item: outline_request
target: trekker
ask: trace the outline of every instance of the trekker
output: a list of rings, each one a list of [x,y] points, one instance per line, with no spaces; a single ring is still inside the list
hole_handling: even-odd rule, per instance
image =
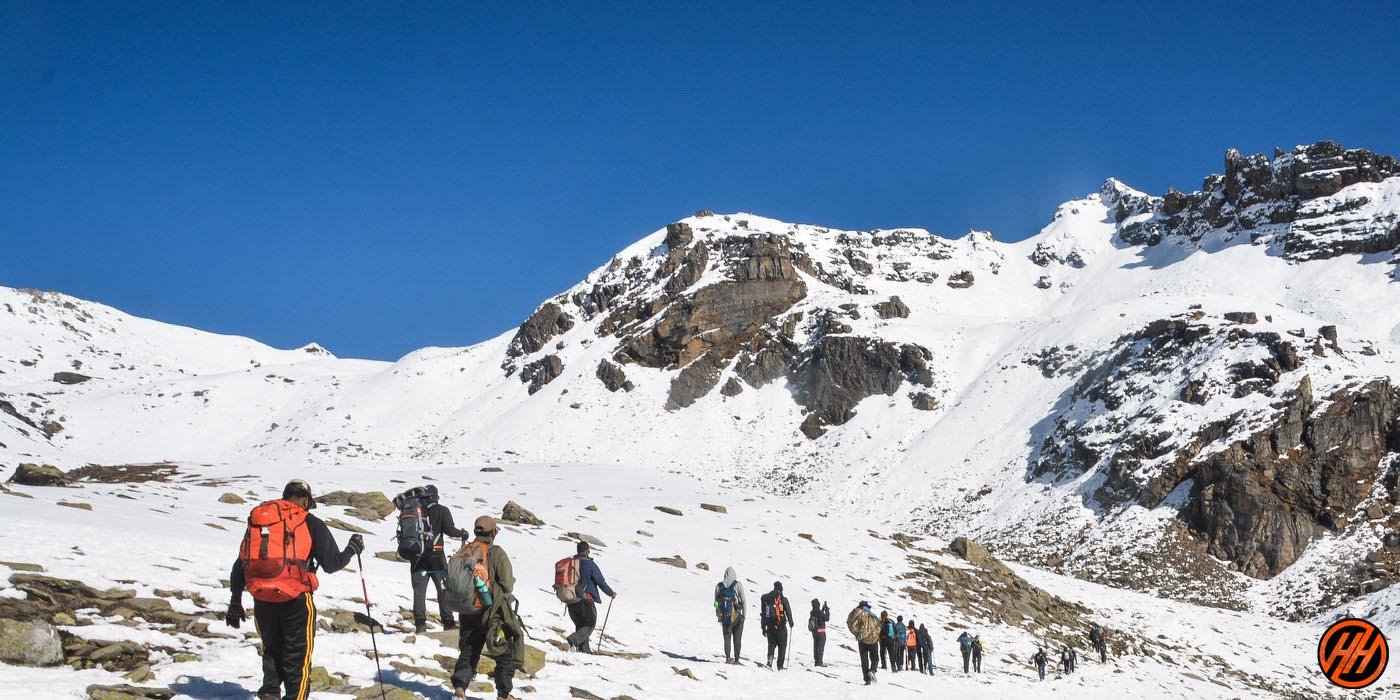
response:
[[[1090,640],[1094,649],[1099,652],[1101,658],[1101,662],[1106,663],[1107,659],[1107,646],[1106,631],[1100,625],[1095,624],[1090,633]]]
[[[597,623],[597,603],[601,601],[600,589],[611,598],[616,598],[617,594],[606,581],[598,566],[591,557],[591,546],[586,542],[580,541],[576,546],[576,557],[579,567],[579,580],[582,590],[582,597],[576,602],[568,605],[567,611],[577,630],[567,638],[571,650],[592,653],[590,646],[591,635]]]
[[[905,658],[905,663],[907,670],[916,670],[922,674],[925,670],[922,666],[922,656],[919,651],[918,644],[918,631],[914,621],[912,618],[906,627]]]
[[[813,636],[814,650],[813,654],[815,667],[824,667],[824,649],[826,641],[826,626],[830,619],[830,613],[829,606],[821,603],[818,599],[812,599],[812,610],[809,616],[808,627]]]
[[[777,656],[777,670],[785,670],[789,630],[796,625],[792,618],[791,606],[788,600],[783,594],[782,582],[775,582],[773,590],[761,597],[761,629],[768,641],[767,650],[767,666],[772,669],[776,650]]]
[[[439,494],[436,485],[426,485],[422,490],[428,505],[425,514],[432,540],[427,549],[411,566],[411,579],[413,594],[413,614],[416,633],[421,634],[426,631],[426,593],[429,582],[434,586],[437,596],[441,624],[444,630],[456,629],[455,616],[449,611],[444,593],[444,583],[446,572],[446,558],[444,552],[444,542],[447,537],[466,539],[470,534],[456,527],[451,511],[439,502]]]
[[[1048,658],[1043,649],[1044,648],[1037,648],[1037,652],[1032,657],[1032,661],[1038,672],[1039,680],[1044,681],[1046,677],[1046,670]]]
[[[984,650],[983,644],[980,639],[980,635],[974,635],[971,646],[972,662],[974,671],[980,674],[983,654]]]
[[[892,647],[892,672],[897,672],[905,669],[905,646],[907,639],[907,630],[902,616],[898,616],[894,628],[891,645]]]
[[[262,643],[264,680],[257,694],[258,700],[276,700],[284,687],[286,700],[305,700],[308,694],[310,662],[317,618],[313,594],[318,587],[317,568],[328,574],[342,570],[364,548],[362,535],[353,534],[342,551],[324,522],[308,511],[316,507],[309,484],[299,479],[285,484],[281,499],[265,502],[254,508],[248,519],[248,526],[230,574],[231,601],[224,621],[236,630],[247,616],[241,602],[245,588],[254,598],[253,615]]]
[[[722,627],[726,664],[740,664],[742,635],[746,611],[746,599],[744,589],[733,568],[729,567],[725,572],[722,582],[716,585],[715,594],[715,605],[716,615]]]
[[[932,639],[925,625],[920,624],[917,633],[917,638],[920,657],[923,671],[927,674],[932,675],[934,670],[932,655]]]
[[[474,540],[453,556],[454,560],[465,555],[478,564],[471,569],[486,575],[473,574],[477,578],[483,579],[484,584],[477,584],[477,589],[486,588],[492,601],[481,606],[473,606],[461,603],[459,622],[459,656],[450,678],[457,698],[464,698],[484,651],[493,641],[488,639],[487,631],[495,616],[509,611],[515,580],[511,563],[505,551],[494,543],[499,531],[496,520],[485,514],[475,520],[473,528]],[[511,694],[517,658],[515,653],[492,657],[496,664],[492,677],[499,700],[516,700]]]
[[[969,672],[969,668],[973,638],[967,631],[963,631],[957,639],[961,651],[965,674]]]
[[[1062,650],[1060,657],[1060,663],[1063,673],[1066,675],[1072,674],[1074,670],[1074,660],[1071,648],[1066,645]]]
[[[1071,645],[1068,649],[1069,653],[1070,673],[1077,672],[1077,649]]]
[[[888,611],[883,611],[880,615],[881,630],[879,643],[881,664],[880,663],[881,670],[889,668],[888,664],[893,664],[893,657],[894,622],[889,616]]]
[[[847,624],[858,645],[863,681],[866,686],[874,683],[878,658],[877,645],[881,637],[880,623],[874,615],[868,602],[863,600],[848,616]]]

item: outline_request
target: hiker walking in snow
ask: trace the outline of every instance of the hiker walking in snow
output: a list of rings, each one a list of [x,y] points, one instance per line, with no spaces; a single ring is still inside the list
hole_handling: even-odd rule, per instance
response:
[[[716,585],[714,602],[717,618],[721,625],[726,661],[727,665],[740,663],[742,636],[746,607],[746,599],[744,589],[733,568],[729,566],[726,570],[722,581]]]
[[[416,634],[426,632],[426,596],[429,583],[433,585],[437,595],[440,620],[444,630],[456,629],[455,615],[449,611],[444,589],[446,570],[445,541],[447,537],[466,539],[470,534],[456,527],[451,511],[439,502],[439,492],[434,484],[407,492],[396,499],[400,504],[400,545],[405,535],[421,539],[421,554],[412,560],[410,573],[413,593],[413,614]],[[405,533],[404,528],[405,510],[409,517],[416,517],[420,520],[412,528],[425,528],[426,532]]]
[[[1038,672],[1039,680],[1044,681],[1046,677],[1046,669],[1048,662],[1048,658],[1043,649],[1044,648],[1038,648],[1036,653],[1032,657],[1032,661]]]
[[[982,642],[979,635],[975,635],[972,640],[971,649],[972,663],[974,672],[981,674],[981,666],[984,649]]]
[[[449,596],[459,612],[459,657],[450,676],[456,697],[463,699],[484,653],[496,662],[493,678],[499,700],[516,700],[511,694],[515,669],[523,658],[523,640],[512,605],[515,580],[511,563],[505,551],[494,543],[500,531],[494,518],[484,515],[476,519],[473,528],[474,539],[455,554],[448,563],[447,587]],[[504,649],[501,638],[516,633]]]
[[[571,650],[592,653],[590,646],[591,635],[597,623],[597,603],[601,601],[600,589],[611,598],[616,598],[617,594],[608,584],[597,564],[591,557],[591,546],[586,542],[579,542],[576,547],[580,593],[579,600],[568,605],[567,611],[576,628],[575,632],[567,638]]]
[[[1074,672],[1075,658],[1075,654],[1071,647],[1065,646],[1062,651],[1060,657],[1060,661],[1063,672],[1066,676]]]
[[[281,499],[265,502],[251,510],[246,532],[230,574],[231,601],[224,621],[236,630],[247,616],[241,602],[245,588],[254,598],[254,618],[262,641],[264,681],[257,694],[258,700],[305,700],[308,694],[310,660],[317,618],[313,594],[318,587],[317,568],[328,574],[342,570],[363,548],[363,536],[354,533],[342,551],[324,522],[308,511],[316,507],[309,484],[295,479],[284,486]]]
[[[907,629],[902,616],[898,616],[895,624],[891,642],[891,654],[892,672],[897,672],[905,669],[905,648],[907,640]]]
[[[808,627],[813,636],[814,650],[813,654],[815,667],[824,667],[823,657],[826,640],[826,625],[830,619],[830,613],[829,606],[823,604],[817,599],[812,599],[812,610],[809,616]]]
[[[963,631],[957,639],[959,644],[962,657],[965,675],[969,670],[973,638],[967,631]]]
[[[879,618],[881,631],[879,644],[880,656],[880,666],[882,670],[890,667],[893,663],[893,642],[895,633],[894,624],[887,611],[882,611]]]
[[[1106,630],[1096,623],[1090,631],[1090,640],[1093,647],[1100,655],[1102,663],[1106,663],[1107,659],[1107,651]]]
[[[881,623],[874,615],[868,602],[863,601],[848,615],[847,622],[848,628],[857,641],[864,685],[870,685],[874,683],[878,658],[877,644],[881,641]]]
[[[906,670],[916,670],[921,673],[925,672],[922,655],[919,650],[918,639],[918,630],[914,620],[912,618],[906,626],[905,661]]]
[[[931,636],[925,625],[919,624],[918,637],[919,650],[923,667],[925,673],[932,675],[935,669],[932,657],[932,641]]]
[[[776,651],[777,657],[777,670],[784,670],[786,665],[787,648],[790,628],[795,626],[789,601],[783,594],[782,582],[775,582],[773,590],[761,597],[761,629],[768,641],[767,648],[767,667],[772,668]]]

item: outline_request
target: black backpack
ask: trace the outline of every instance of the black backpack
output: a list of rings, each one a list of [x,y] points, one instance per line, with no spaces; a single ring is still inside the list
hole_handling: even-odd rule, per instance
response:
[[[433,538],[427,512],[431,504],[426,492],[422,487],[415,487],[394,498],[393,504],[399,509],[399,517],[397,535],[397,552],[400,557],[411,562],[415,562],[429,551]]]

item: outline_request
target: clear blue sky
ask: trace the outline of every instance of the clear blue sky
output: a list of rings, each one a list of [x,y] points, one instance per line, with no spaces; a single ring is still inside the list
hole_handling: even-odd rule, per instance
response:
[[[0,284],[60,290],[161,320],[246,335],[286,348],[317,340],[342,356],[393,358],[422,345],[466,345],[502,332],[635,239],[699,208],[738,210],[846,228],[923,226],[949,236],[984,227],[1003,239],[1023,239],[1048,221],[1057,203],[1092,192],[1110,174],[1148,191],[1197,188],[1203,175],[1220,170],[1224,148],[1259,151],[1327,138],[1400,155],[1400,78],[1396,3],[1178,3],[1150,8],[1115,2],[1093,9],[979,2],[956,10],[933,3],[623,3],[596,10],[591,3],[369,3],[179,2],[33,3],[9,0],[0,14]]]

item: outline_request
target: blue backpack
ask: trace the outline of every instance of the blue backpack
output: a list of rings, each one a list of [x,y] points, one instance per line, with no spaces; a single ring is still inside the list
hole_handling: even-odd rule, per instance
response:
[[[736,589],[737,585],[737,580],[735,585],[727,586],[723,586],[720,591],[716,604],[717,608],[717,613],[721,622],[726,624],[730,624],[734,621],[738,598]]]
[[[893,639],[895,635],[894,621],[887,619],[884,624],[884,629],[883,636],[886,638]]]

